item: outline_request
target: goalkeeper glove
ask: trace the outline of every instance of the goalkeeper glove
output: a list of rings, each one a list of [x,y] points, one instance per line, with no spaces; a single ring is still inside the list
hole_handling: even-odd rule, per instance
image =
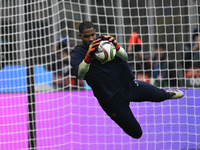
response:
[[[114,39],[115,38],[109,35],[103,35],[105,36],[101,36],[102,41],[103,40],[107,40],[111,42],[112,42],[115,47],[117,51],[121,48],[120,47],[116,40]]]
[[[90,45],[87,53],[84,59],[84,60],[86,63],[90,63],[92,60],[94,56],[95,51],[96,52],[101,40],[102,39],[98,39],[94,41],[93,41]]]

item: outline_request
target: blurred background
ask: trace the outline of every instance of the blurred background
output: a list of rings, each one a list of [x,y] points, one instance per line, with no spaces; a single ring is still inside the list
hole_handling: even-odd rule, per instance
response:
[[[200,21],[199,14],[200,0],[194,0],[96,0],[0,0],[0,123],[0,149],[27,149],[30,142],[29,132],[33,130],[33,140],[37,141],[37,149],[45,150],[54,149],[92,149],[124,150],[133,149],[200,149],[200,100],[200,72],[199,25]],[[98,36],[108,34],[116,38],[120,45],[126,49],[128,54],[128,62],[137,79],[168,89],[178,88],[184,92],[185,96],[179,100],[166,101],[162,103],[131,103],[131,108],[136,118],[140,123],[144,133],[141,139],[135,140],[126,135],[102,110],[86,82],[82,80],[77,80],[71,70],[69,55],[74,46],[82,42],[79,38],[78,27],[81,22],[87,20],[92,21],[96,27]],[[36,129],[29,130],[30,124]]]

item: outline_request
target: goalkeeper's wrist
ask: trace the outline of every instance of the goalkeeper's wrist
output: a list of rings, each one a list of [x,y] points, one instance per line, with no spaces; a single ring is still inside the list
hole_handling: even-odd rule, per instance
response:
[[[119,52],[120,47],[118,43],[117,43],[115,47],[117,52],[118,50]]]
[[[128,57],[127,53],[123,47],[119,47],[118,52],[117,50],[116,55],[124,61],[125,61],[129,58]]]
[[[85,63],[90,64],[91,61],[89,59],[85,58],[84,61]]]
[[[92,60],[90,56],[87,54],[84,59],[84,62],[88,64],[90,64]]]

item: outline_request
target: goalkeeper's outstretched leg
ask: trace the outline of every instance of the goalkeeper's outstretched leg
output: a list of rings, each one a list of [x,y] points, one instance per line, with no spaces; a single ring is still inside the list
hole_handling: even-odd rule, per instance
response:
[[[168,99],[176,99],[180,98],[184,96],[183,92],[179,90],[170,90],[166,91],[163,89],[158,88],[150,84],[143,82],[139,81],[135,81],[126,86],[125,90],[125,95],[131,95],[130,93],[132,93],[132,97],[130,101],[123,100],[118,100],[118,103],[115,103],[115,101],[107,101],[105,102],[99,101],[100,104],[103,109],[112,120],[122,128],[124,132],[133,138],[138,139],[142,136],[142,130],[140,125],[134,116],[129,106],[129,105],[131,101],[140,102],[148,101],[155,102],[161,102]],[[130,92],[126,93],[128,90]],[[117,96],[118,98],[121,96]]]
[[[127,89],[125,90],[129,91],[128,95],[132,95],[131,100],[131,101],[136,102],[142,102],[147,101],[156,102],[160,102],[171,99],[179,99],[183,97],[184,95],[184,93],[182,91],[178,90],[169,90],[167,91],[161,88],[158,88],[153,85],[149,84],[145,82],[140,81],[136,81],[129,84]]]
[[[134,116],[129,106],[129,103],[127,102],[123,102],[125,103],[120,103],[115,105],[107,103],[105,104],[100,104],[103,109],[107,114],[115,123],[121,127],[124,132],[133,138],[138,139],[142,136],[142,132],[143,133],[140,125]]]

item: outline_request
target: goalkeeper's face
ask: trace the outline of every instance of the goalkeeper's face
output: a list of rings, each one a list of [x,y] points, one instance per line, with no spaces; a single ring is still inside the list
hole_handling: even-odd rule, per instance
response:
[[[82,33],[79,34],[80,37],[85,45],[85,46],[89,47],[90,44],[95,40],[96,40],[96,30],[93,28],[87,28],[89,29],[84,29]]]

